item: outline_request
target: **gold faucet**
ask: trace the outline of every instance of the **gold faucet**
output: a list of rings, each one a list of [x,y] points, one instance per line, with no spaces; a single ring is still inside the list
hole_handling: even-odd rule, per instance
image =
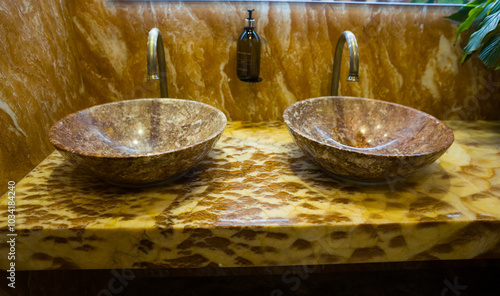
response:
[[[162,98],[167,98],[168,96],[166,68],[165,55],[164,47],[162,37],[160,31],[156,28],[152,28],[149,33],[147,45],[147,70],[148,68],[147,80],[160,80],[160,90]],[[159,76],[157,70],[157,54],[158,56],[158,60]]]
[[[331,96],[338,96],[339,81],[341,62],[343,48],[347,40],[349,50],[350,58],[350,72],[347,80],[353,82],[359,81],[359,54],[357,42],[355,36],[352,32],[348,31],[344,31],[339,38],[336,47],[334,58],[333,73],[332,79]]]

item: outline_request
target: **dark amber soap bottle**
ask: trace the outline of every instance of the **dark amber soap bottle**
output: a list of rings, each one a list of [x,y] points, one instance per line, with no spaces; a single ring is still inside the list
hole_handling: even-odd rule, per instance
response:
[[[245,25],[244,30],[238,41],[237,48],[237,77],[241,80],[247,82],[258,82],[262,80],[259,76],[260,68],[260,64],[261,42],[259,37],[255,31],[255,21],[252,17],[252,13],[255,9],[248,9],[249,17],[245,21]]]

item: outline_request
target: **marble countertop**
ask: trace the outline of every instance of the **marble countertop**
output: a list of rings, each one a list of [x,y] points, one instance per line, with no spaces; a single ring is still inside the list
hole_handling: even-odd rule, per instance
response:
[[[21,270],[73,269],[233,267],[325,264],[483,258],[500,258],[500,122],[476,121],[472,122],[446,121],[454,131],[456,141],[437,162],[408,178],[392,184],[367,186],[347,183],[333,179],[308,160],[293,142],[282,122],[231,122],[209,157],[178,180],[160,187],[129,189],[107,185],[68,163],[56,151],[16,185],[16,269]],[[0,216],[0,230],[2,234],[1,253],[6,255],[10,247],[7,243],[8,226],[7,214]],[[7,213],[8,199],[6,193],[0,200],[0,212]],[[9,264],[7,256],[0,256],[0,266],[6,269]]]

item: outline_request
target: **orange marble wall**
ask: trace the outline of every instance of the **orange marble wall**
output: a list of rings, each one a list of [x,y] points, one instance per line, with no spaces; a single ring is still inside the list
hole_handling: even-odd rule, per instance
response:
[[[357,37],[360,53],[360,83],[346,83],[348,52],[345,48],[341,77],[340,94],[367,97],[391,101],[415,107],[441,118],[488,119],[500,118],[500,75],[486,68],[476,58],[460,66],[461,47],[453,45],[457,25],[442,17],[457,11],[458,7],[442,7],[304,3],[177,2],[108,2],[101,0],[71,1],[73,20],[79,55],[83,68],[83,77],[89,96],[102,99],[117,100],[159,96],[158,83],[146,81],[146,49],[148,30],[157,26],[163,34],[167,58],[169,96],[206,102],[220,108],[231,120],[257,120],[280,119],[285,108],[296,101],[311,97],[330,95],[334,45],[343,30],[351,30]],[[263,41],[261,65],[262,82],[255,84],[241,82],[236,77],[236,48],[248,7],[255,8],[257,31]]]
[[[78,56],[74,54],[75,47],[71,21],[65,1],[48,0],[40,1],[14,1],[0,0],[0,128],[1,132],[0,145],[0,194],[5,191],[9,180],[19,180],[50,153],[54,150],[47,139],[47,131],[54,121],[66,114],[95,103],[87,100],[78,67]]]
[[[462,66],[459,61],[462,50],[453,44],[456,25],[442,18],[458,9],[438,7],[337,4],[206,2],[114,2],[103,0],[71,1],[67,0],[19,1],[0,0],[0,121],[2,136],[0,150],[0,193],[8,180],[19,180],[53,150],[46,135],[52,123],[67,114],[94,104],[126,99],[159,96],[158,82],[146,82],[146,45],[148,31],[155,26],[161,30],[165,42],[170,96],[206,102],[219,108],[232,120],[259,120],[280,119],[284,109],[295,101],[330,94],[334,44],[341,32],[348,29],[356,34],[360,51],[360,83],[346,83],[347,57],[343,61],[340,94],[375,98],[406,104],[445,119],[500,119],[499,74],[488,70],[475,58]],[[236,44],[249,6],[256,8],[257,31],[263,40],[261,74],[263,82],[255,84],[243,83],[236,78]]]

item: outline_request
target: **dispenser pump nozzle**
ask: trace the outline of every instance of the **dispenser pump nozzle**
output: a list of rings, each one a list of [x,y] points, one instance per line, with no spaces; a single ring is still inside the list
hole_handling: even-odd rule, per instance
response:
[[[255,19],[252,18],[252,11],[253,13],[254,9],[247,9],[248,13],[249,11],[249,17],[244,21],[246,21],[245,24],[246,27],[253,27],[251,28],[255,27]]]

